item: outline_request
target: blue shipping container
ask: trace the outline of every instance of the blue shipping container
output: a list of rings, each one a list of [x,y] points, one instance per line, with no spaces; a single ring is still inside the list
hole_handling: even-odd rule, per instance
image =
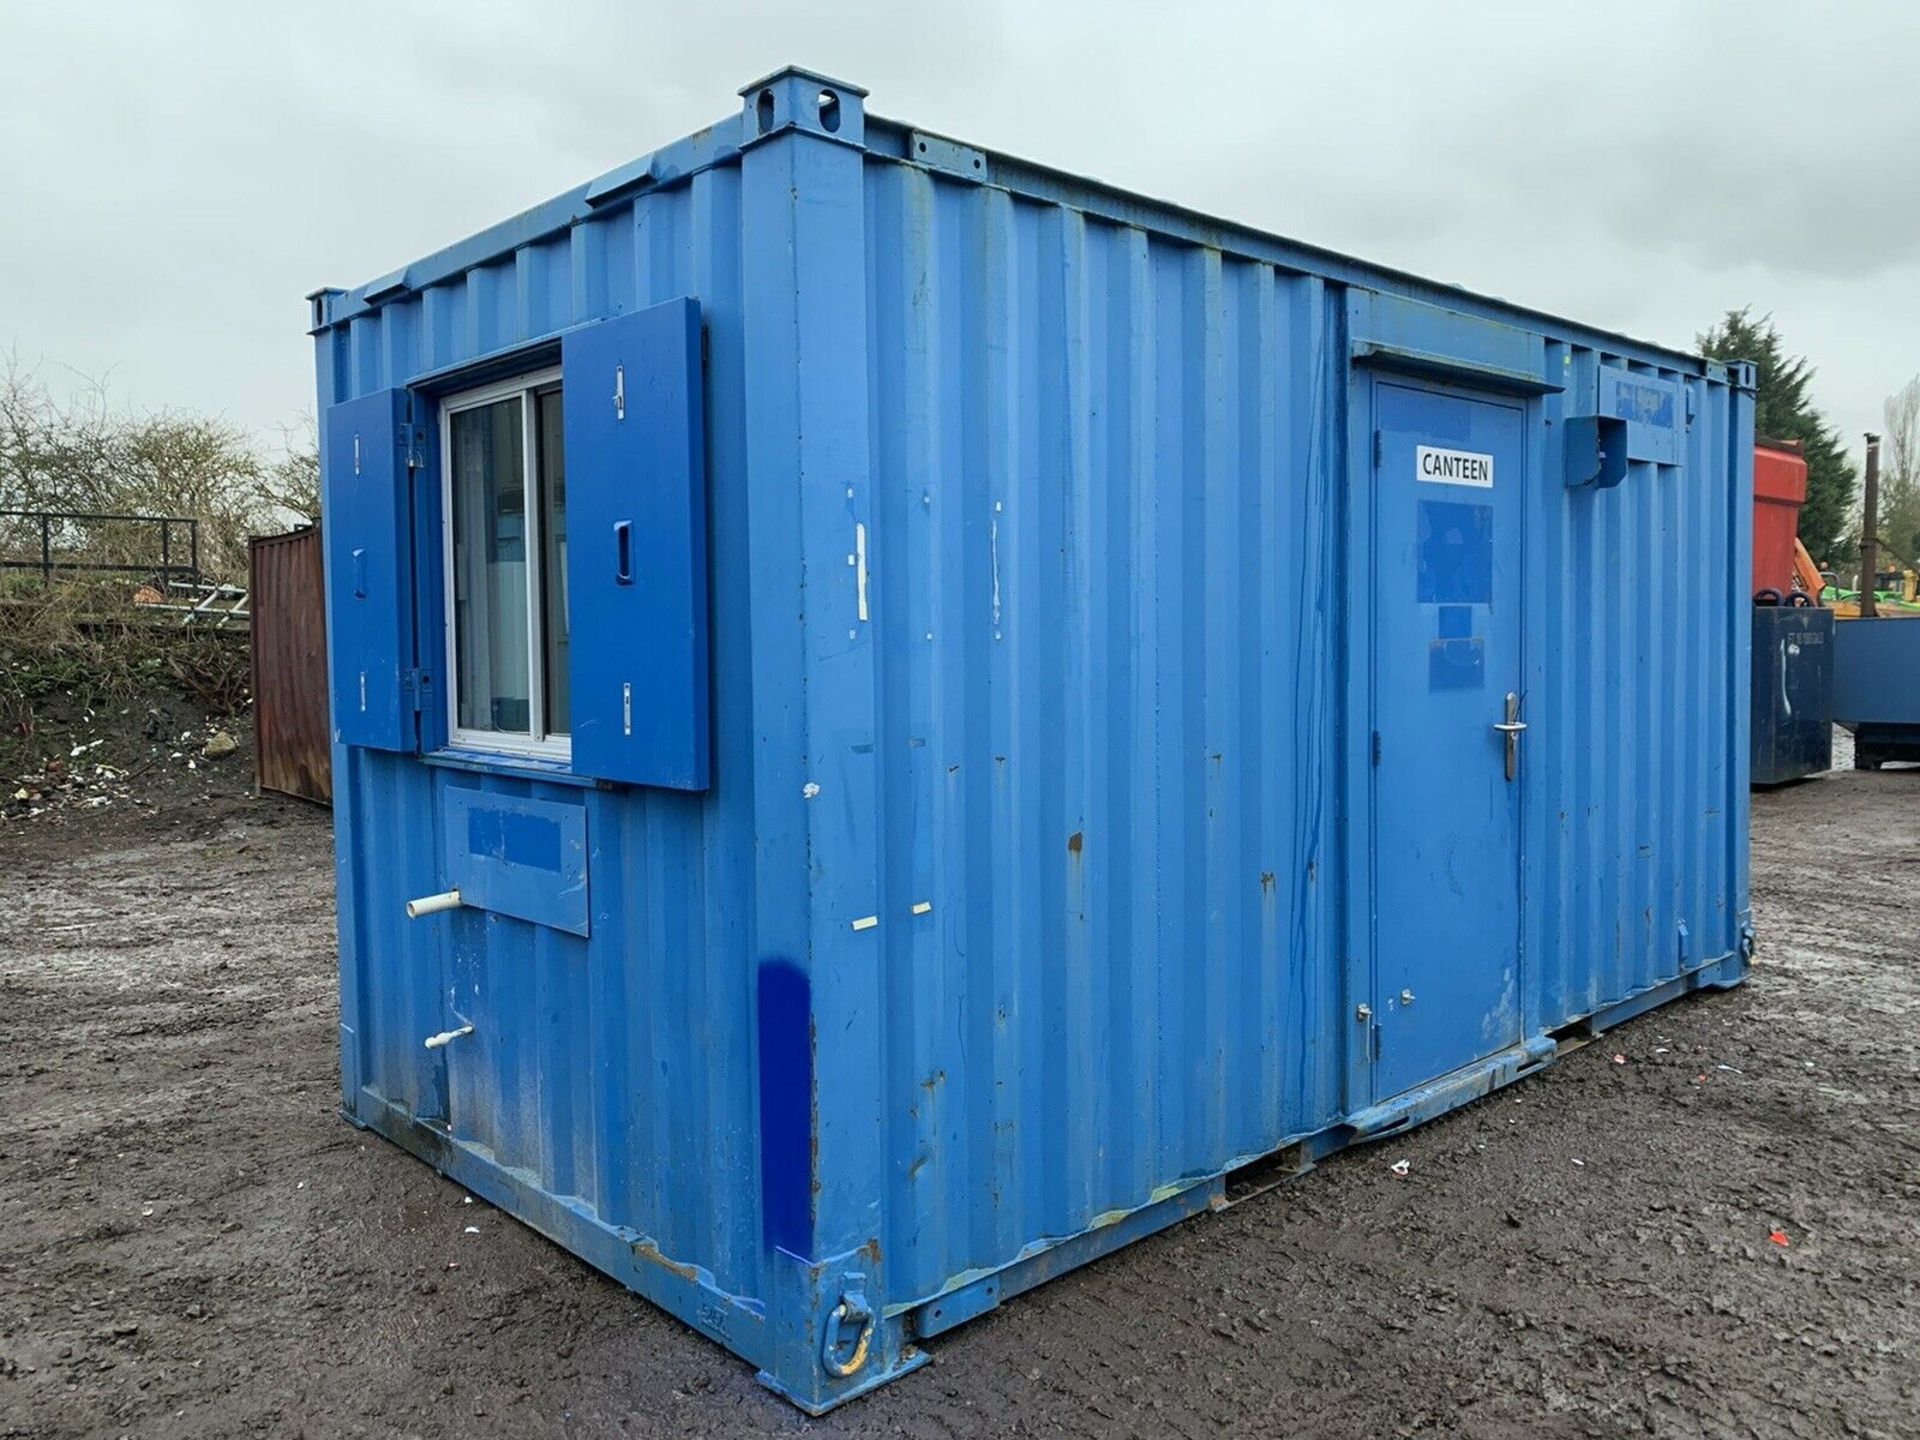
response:
[[[1920,622],[1906,617],[1840,619],[1834,625],[1832,675],[1832,717],[1854,735],[1854,767],[1876,771],[1886,762],[1920,760]]]
[[[1696,988],[1742,980],[1752,946],[1747,877],[1752,370],[1698,360],[1214,220],[865,114],[859,88],[793,69],[745,88],[741,113],[366,286],[313,296],[326,491],[345,1110],[753,1362],[770,1386],[817,1412],[925,1361],[923,1341],[1044,1280],[1219,1201],[1229,1172],[1267,1156],[1293,1166],[1436,1115],[1550,1062],[1561,1044]]]

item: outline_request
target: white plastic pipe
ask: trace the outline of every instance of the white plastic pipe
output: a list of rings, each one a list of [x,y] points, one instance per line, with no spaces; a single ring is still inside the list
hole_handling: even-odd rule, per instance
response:
[[[409,919],[415,919],[438,912],[459,908],[463,903],[458,888],[447,892],[419,898],[406,903],[406,913]]]

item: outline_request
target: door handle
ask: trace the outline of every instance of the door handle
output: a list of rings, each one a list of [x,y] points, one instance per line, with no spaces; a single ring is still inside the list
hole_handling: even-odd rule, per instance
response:
[[[632,585],[633,579],[631,541],[632,522],[624,520],[613,523],[616,553],[614,582],[619,585]]]
[[[1516,692],[1507,692],[1505,699],[1505,719],[1492,725],[1492,729],[1503,736],[1505,744],[1505,777],[1510,782],[1516,779],[1517,773],[1519,736],[1528,728],[1527,724],[1519,719],[1520,698]]]

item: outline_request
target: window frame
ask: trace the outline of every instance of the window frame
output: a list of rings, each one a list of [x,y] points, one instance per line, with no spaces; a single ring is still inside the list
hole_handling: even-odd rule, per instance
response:
[[[445,625],[446,722],[449,748],[473,753],[499,755],[571,764],[571,734],[549,734],[544,730],[547,714],[547,677],[543,627],[546,622],[546,498],[540,484],[537,397],[541,391],[562,390],[562,367],[550,366],[443,396],[437,405],[441,463],[442,560]],[[526,559],[529,731],[524,733],[466,728],[459,724],[460,691],[457,580],[454,547],[454,454],[451,441],[453,415],[516,397],[521,406]]]

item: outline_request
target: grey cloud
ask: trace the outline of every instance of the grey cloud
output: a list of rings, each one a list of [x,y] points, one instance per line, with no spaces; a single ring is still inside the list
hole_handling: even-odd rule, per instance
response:
[[[312,404],[302,294],[319,284],[363,282],[735,110],[735,88],[792,59],[871,87],[875,111],[1293,236],[1679,346],[1730,304],[1767,308],[1822,368],[1817,393],[1847,431],[1876,423],[1882,398],[1920,367],[1920,188],[1912,179],[1920,122],[1907,71],[1920,47],[1920,6],[1624,3],[1573,10],[1529,4],[1320,6],[1120,3],[950,7],[945,13],[863,0],[820,6],[451,3],[271,5],[202,0],[83,7],[0,3],[0,194],[0,344],[112,376],[123,400],[214,409],[264,429]]]

